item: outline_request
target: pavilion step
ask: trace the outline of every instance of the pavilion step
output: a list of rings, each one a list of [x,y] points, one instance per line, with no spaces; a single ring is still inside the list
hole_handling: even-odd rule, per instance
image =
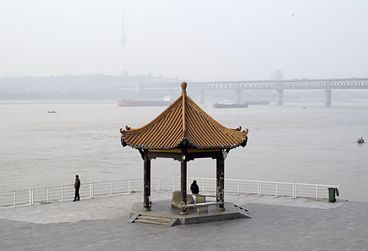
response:
[[[137,219],[133,222],[136,223],[145,223],[149,224],[164,225],[168,225],[168,222],[157,221],[155,220],[139,219]]]
[[[176,218],[172,218],[163,216],[147,215],[139,215],[131,222],[134,223],[141,223],[152,224],[161,225],[172,226],[176,224],[177,220]]]
[[[149,221],[156,222],[164,224],[168,224],[171,220],[171,218],[162,217],[152,216],[144,215],[140,215],[138,218],[138,220],[144,220]]]
[[[234,204],[234,207],[238,208],[239,210],[240,208],[240,212],[243,216],[243,217],[247,218],[251,218],[253,217],[248,214],[248,209],[245,208],[238,205]]]

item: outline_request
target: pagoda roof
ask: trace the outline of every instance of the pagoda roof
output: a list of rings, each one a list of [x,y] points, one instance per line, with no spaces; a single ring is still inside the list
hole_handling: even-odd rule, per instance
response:
[[[245,146],[247,142],[247,136],[248,130],[241,130],[241,127],[234,129],[226,128],[210,116],[195,103],[186,93],[186,88],[187,84],[183,81],[182,85],[182,92],[181,96],[151,122],[144,126],[139,128],[131,128],[127,126],[125,130],[121,129],[121,139],[123,147],[127,145],[137,149],[156,150],[163,150],[189,148],[200,149],[230,149],[239,146]]]

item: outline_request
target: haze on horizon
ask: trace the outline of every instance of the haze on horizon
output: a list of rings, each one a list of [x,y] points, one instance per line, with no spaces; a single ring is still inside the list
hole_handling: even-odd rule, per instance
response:
[[[83,0],[79,1],[33,0],[1,0],[0,5],[0,77],[9,76],[44,76],[74,74],[89,74],[98,73],[116,75],[120,73],[122,68],[121,63],[122,9],[125,13],[126,59],[126,70],[133,75],[150,73],[183,79],[200,81],[213,80],[236,80],[269,79],[274,71],[281,70],[286,79],[301,78],[335,78],[368,77],[368,30],[365,26],[368,22],[368,1],[351,1],[337,0],[263,1],[197,1],[193,0],[183,1],[160,0],[114,1]]]

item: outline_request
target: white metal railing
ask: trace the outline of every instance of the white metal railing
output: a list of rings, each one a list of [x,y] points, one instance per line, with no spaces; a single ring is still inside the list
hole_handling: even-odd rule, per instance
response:
[[[306,198],[312,198],[317,200],[328,198],[328,188],[339,188],[339,185],[314,184],[281,182],[252,180],[234,179],[225,179],[225,193],[234,194],[251,194],[260,196],[264,195],[268,195],[277,197],[282,196],[295,198],[299,197]],[[48,203],[55,201],[71,201],[74,197],[74,185],[70,185],[56,186],[40,188],[34,188],[4,192],[0,192],[0,207],[13,207],[30,205]],[[126,193],[143,192],[143,183],[142,179],[127,179],[125,180],[118,180],[97,182],[85,183],[81,185],[80,192],[81,199],[91,199],[96,197],[109,196]],[[151,190],[158,192],[166,192],[180,190],[180,177],[173,177],[161,178],[158,177],[151,180]],[[195,179],[199,185],[201,193],[216,193],[216,178],[190,177],[187,183],[189,185],[191,181]]]

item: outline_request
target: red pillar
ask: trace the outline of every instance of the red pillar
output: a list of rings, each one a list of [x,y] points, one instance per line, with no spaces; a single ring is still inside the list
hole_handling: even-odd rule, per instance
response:
[[[181,209],[180,214],[187,214],[187,162],[184,154],[182,157],[181,164]]]
[[[219,202],[220,202],[219,207],[220,210],[224,210],[224,158],[223,156],[216,158],[216,181],[217,179],[216,186],[216,201]]]
[[[150,193],[150,168],[151,170],[150,160],[148,157],[147,151],[145,151],[144,156],[144,209],[148,211],[150,210],[150,203],[149,199]]]

